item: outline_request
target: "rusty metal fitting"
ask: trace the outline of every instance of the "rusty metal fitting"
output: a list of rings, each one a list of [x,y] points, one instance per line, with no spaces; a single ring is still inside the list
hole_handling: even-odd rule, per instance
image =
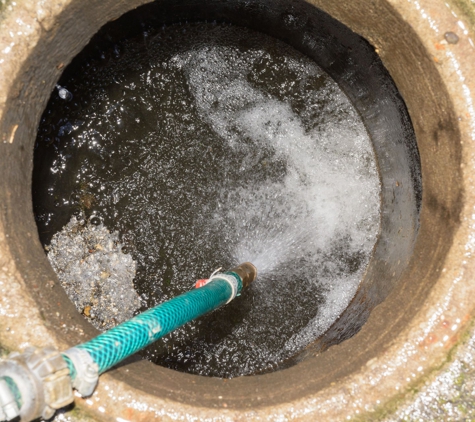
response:
[[[257,269],[253,264],[249,262],[245,262],[234,268],[229,271],[233,272],[239,275],[242,280],[243,286],[243,288],[247,288],[257,277]]]

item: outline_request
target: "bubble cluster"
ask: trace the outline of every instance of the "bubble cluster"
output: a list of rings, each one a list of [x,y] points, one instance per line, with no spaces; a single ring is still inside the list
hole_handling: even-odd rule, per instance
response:
[[[257,265],[259,276],[251,288],[227,306],[176,331],[143,352],[145,357],[169,368],[205,375],[230,377],[274,370],[323,333],[338,318],[354,295],[368,263],[379,231],[379,181],[372,145],[360,117],[335,82],[311,60],[282,42],[256,32],[224,24],[199,23],[166,27],[123,42],[77,64],[59,82],[71,92],[72,100],[64,103],[54,92],[39,129],[35,159],[34,200],[40,235],[45,244],[75,213],[94,218],[118,234],[138,265],[134,285],[144,310],[190,289],[196,279],[207,277],[218,267],[228,268],[247,260]]]
[[[50,244],[47,248],[49,259],[53,268],[57,273],[60,283],[79,311],[99,330],[109,329],[133,317],[135,312],[140,306],[140,300],[134,289],[133,282],[136,264],[131,256],[122,252],[117,232],[111,233],[102,225],[96,226],[90,222],[73,216],[68,224],[59,232],[54,235]]]

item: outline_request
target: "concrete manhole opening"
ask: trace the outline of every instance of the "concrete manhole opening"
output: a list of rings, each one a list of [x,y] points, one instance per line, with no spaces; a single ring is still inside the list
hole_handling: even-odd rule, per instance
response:
[[[253,261],[261,274],[255,286],[231,304],[174,332],[142,353],[146,358],[165,366],[196,374],[228,377],[266,372],[292,364],[306,347],[317,350],[350,337],[362,326],[373,307],[389,292],[410,258],[417,229],[421,186],[418,155],[411,124],[400,96],[371,46],[354,33],[306,4],[262,14],[254,26],[275,36],[285,34],[298,50],[266,34],[228,23],[226,17],[242,24],[250,17],[231,4],[215,10],[187,4],[164,19],[169,3],[143,7],[104,27],[62,75],[42,119],[36,144],[33,180],[34,208],[41,238],[63,286],[79,310],[100,330],[108,329],[137,313],[189,290],[191,281],[202,278],[218,267],[232,268],[236,262]],[[307,34],[311,32],[316,44],[308,46]],[[298,51],[311,53],[315,62]],[[383,219],[380,228],[380,196]],[[111,239],[108,230],[119,234]],[[124,40],[123,27],[130,32]]]
[[[111,376],[145,394],[213,408],[216,394],[232,409],[290,402],[316,392],[361,368],[365,361],[377,356],[413,317],[433,287],[456,226],[462,188],[455,183],[460,167],[452,108],[436,70],[409,26],[384,1],[372,9],[374,39],[388,47],[382,62],[373,46],[335,18],[364,35],[364,14],[355,12],[363,3],[346,7],[302,2],[212,2],[184,1],[150,3],[131,12],[115,9],[112,23],[98,18],[96,9],[73,3],[58,19],[68,19],[78,13],[94,14],[94,24],[78,33],[70,27],[41,40],[29,58],[32,71],[17,84],[45,83],[37,97],[26,105],[13,95],[3,123],[9,128],[20,114],[25,124],[15,130],[16,147],[0,160],[6,160],[4,183],[17,187],[5,197],[12,249],[48,325],[63,341],[74,345],[98,330],[106,328],[135,313],[192,287],[186,283],[208,275],[218,266],[249,260],[264,269],[255,287],[229,307],[200,320],[143,353],[144,359],[112,371]],[[117,282],[113,268],[125,271],[130,281],[119,293],[110,288],[110,301],[101,301],[100,283]],[[90,291],[81,291],[70,283],[74,275],[99,278]],[[400,35],[400,47],[395,47],[380,21],[388,19]],[[80,256],[74,247],[87,248],[86,271],[68,265]],[[52,252],[60,283],[44,254],[44,245]],[[425,71],[423,75],[411,59],[416,48]],[[76,329],[62,330],[59,313]],[[44,56],[54,65],[54,72],[45,71]],[[31,213],[31,174],[35,220]],[[111,257],[119,263],[102,268]],[[74,305],[58,284],[65,285]],[[435,111],[422,117],[421,108]],[[30,161],[35,144],[35,168]],[[432,154],[434,143],[442,152]],[[184,372],[212,377],[196,377]]]

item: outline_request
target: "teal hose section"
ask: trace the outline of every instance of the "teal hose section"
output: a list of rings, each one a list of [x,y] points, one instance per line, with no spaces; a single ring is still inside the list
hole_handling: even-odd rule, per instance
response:
[[[219,274],[204,286],[192,290],[159,305],[115,327],[87,342],[75,347],[86,350],[98,366],[99,373],[103,373],[124,359],[133,354],[184,324],[205,314],[223,305],[229,301],[233,294],[231,285],[228,281],[219,278]],[[239,275],[233,272],[227,272],[223,274],[234,276],[238,283],[237,294],[242,290],[242,281]],[[70,369],[71,378],[74,379],[75,371],[71,361],[65,359]]]
[[[19,389],[17,385],[14,380],[11,377],[5,376],[1,378],[0,379],[4,380],[7,384],[12,394],[15,399],[18,409],[21,409],[21,407],[23,403],[21,394]]]
[[[73,380],[76,378],[76,369],[74,365],[68,356],[62,354],[62,356],[66,363],[69,370],[69,374],[72,381]]]

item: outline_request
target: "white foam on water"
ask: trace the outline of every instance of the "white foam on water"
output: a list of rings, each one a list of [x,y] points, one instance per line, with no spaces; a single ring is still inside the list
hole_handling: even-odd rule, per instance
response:
[[[82,219],[78,220],[74,215],[66,226],[59,232],[54,235],[48,248],[48,258],[62,286],[75,305],[78,311],[84,315],[87,320],[99,330],[107,330],[133,317],[140,306],[140,301],[132,283],[136,273],[136,264],[130,255],[121,252],[122,246],[117,232],[110,233],[102,224],[96,226]]]
[[[280,271],[290,262],[304,258],[309,282],[318,284],[326,290],[326,300],[310,323],[287,342],[286,348],[290,353],[299,350],[324,332],[337,319],[354,295],[367,264],[379,230],[379,181],[370,139],[359,116],[335,83],[327,79],[324,86],[309,99],[308,93],[302,92],[303,101],[324,102],[320,125],[313,129],[305,126],[305,116],[296,113],[289,103],[272,97],[253,85],[249,80],[249,61],[262,59],[262,52],[257,50],[246,53],[245,63],[237,49],[231,47],[211,46],[176,56],[172,62],[184,70],[199,113],[222,138],[242,154],[242,170],[251,169],[260,159],[254,147],[272,149],[275,158],[286,162],[286,174],[282,180],[217,192],[228,215],[216,213],[214,224],[220,225],[237,238],[229,240],[236,262],[250,261],[256,265],[260,274],[258,282],[260,289],[272,288],[264,282],[268,275]],[[347,253],[362,253],[364,264],[354,273],[331,272],[333,266],[337,266],[338,257],[334,255],[339,241]],[[286,63],[289,69],[297,69],[302,76],[302,86],[305,78],[323,75],[322,71],[308,59],[296,60],[288,59]],[[315,271],[324,267],[328,271]]]

